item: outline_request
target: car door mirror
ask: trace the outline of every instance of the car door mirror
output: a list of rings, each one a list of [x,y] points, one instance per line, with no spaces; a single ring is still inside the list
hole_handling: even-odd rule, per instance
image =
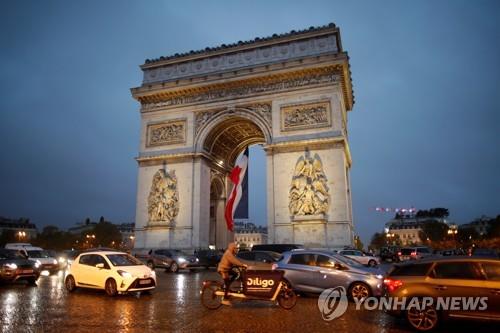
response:
[[[103,269],[105,267],[104,263],[99,263],[94,266],[99,269]]]

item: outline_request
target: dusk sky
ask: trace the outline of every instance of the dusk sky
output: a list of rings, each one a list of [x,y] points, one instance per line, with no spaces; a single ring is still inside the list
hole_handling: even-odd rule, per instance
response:
[[[500,210],[500,1],[333,1],[2,1],[0,15],[0,217],[29,217],[40,228],[51,223],[64,229],[88,217],[96,220],[102,215],[115,223],[134,222],[136,190],[140,116],[138,103],[131,96],[129,88],[141,86],[142,73],[139,67],[147,59],[307,28],[333,22],[340,28],[343,48],[349,53],[356,102],[349,116],[349,136],[353,160],[351,177],[355,227],[365,243],[393,214],[375,213],[374,207],[450,208],[452,222],[464,223],[482,215],[497,216]],[[263,178],[257,178],[266,169],[262,151],[258,150],[251,155],[250,184],[261,183],[250,189],[250,218],[257,223],[266,222]]]

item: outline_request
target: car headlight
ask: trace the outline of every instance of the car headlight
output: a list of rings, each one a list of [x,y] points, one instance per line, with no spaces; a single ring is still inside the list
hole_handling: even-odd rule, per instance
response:
[[[382,279],[385,277],[383,275],[379,274],[378,274],[374,276],[378,279]]]
[[[131,278],[132,276],[132,274],[128,272],[121,270],[119,270],[117,271],[120,276],[124,278]]]
[[[156,274],[154,270],[151,270],[151,276],[154,278],[156,278]]]
[[[59,257],[58,261],[59,263],[63,263],[67,261],[66,260],[64,257]]]
[[[4,265],[7,268],[14,270],[18,268],[18,266],[14,263],[8,263]]]
[[[187,261],[185,258],[181,257],[179,257],[178,260],[179,263],[183,263]]]
[[[38,260],[36,260],[34,265],[36,269],[37,268],[40,268],[41,264],[42,263]]]
[[[55,259],[52,260],[54,261],[52,261],[54,265],[57,265],[58,263],[59,262]]]

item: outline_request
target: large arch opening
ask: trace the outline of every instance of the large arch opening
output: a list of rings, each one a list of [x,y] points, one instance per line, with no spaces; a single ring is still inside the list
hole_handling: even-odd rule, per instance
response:
[[[233,235],[228,232],[224,216],[224,211],[227,197],[232,189],[232,185],[227,176],[233,167],[239,155],[243,153],[246,147],[250,147],[249,164],[246,176],[248,186],[240,204],[249,207],[246,211],[236,210],[235,220],[241,224],[251,223],[266,225],[267,200],[265,179],[266,169],[265,155],[262,145],[267,142],[266,128],[262,129],[257,123],[245,117],[234,115],[230,117],[223,117],[204,133],[204,138],[200,145],[204,154],[208,157],[211,170],[210,185],[210,198],[200,198],[210,201],[210,214],[208,232],[209,245],[218,248],[225,248],[228,242],[233,240]]]
[[[238,156],[245,148],[252,145],[265,143],[266,139],[263,132],[260,127],[250,120],[240,117],[235,117],[221,121],[210,130],[203,143],[203,150],[207,153],[221,166],[228,168],[232,167]]]

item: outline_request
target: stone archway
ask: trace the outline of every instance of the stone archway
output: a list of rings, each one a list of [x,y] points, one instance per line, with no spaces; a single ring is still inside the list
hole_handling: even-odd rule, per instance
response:
[[[347,114],[354,106],[347,53],[342,50],[339,30],[333,25],[263,39],[148,61],[141,66],[145,76],[142,85],[132,89],[132,94],[141,104],[141,145],[137,160],[139,164],[135,247],[160,247],[191,248],[208,247],[213,242],[222,248],[232,237],[223,227],[220,217],[229,188],[227,176],[237,157],[249,144],[262,144],[266,154],[268,241],[276,243],[302,243],[307,246],[335,248],[353,244],[353,228],[349,174],[351,159],[348,143]]]

